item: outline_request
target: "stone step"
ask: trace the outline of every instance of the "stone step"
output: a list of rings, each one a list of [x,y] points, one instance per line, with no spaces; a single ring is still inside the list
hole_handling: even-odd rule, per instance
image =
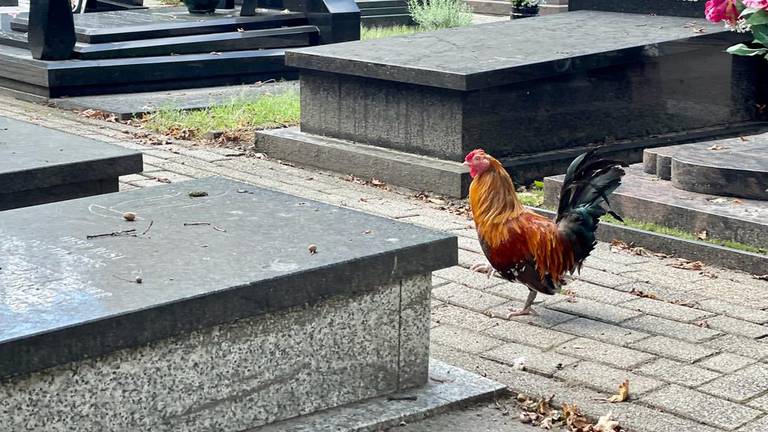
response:
[[[371,8],[361,9],[361,17],[372,16],[381,16],[404,15],[409,16],[409,11],[407,6],[403,7],[391,7]]]
[[[398,15],[385,15],[365,16],[361,16],[361,25],[368,27],[384,27],[400,25],[406,26],[409,25],[413,25],[414,23],[410,15],[400,14]]]
[[[365,9],[370,9],[396,7],[408,7],[408,2],[404,0],[359,0],[361,1],[356,1],[356,3],[361,11],[361,12]]]
[[[168,56],[94,60],[72,60],[60,62],[30,61],[28,50],[0,45],[0,76],[7,77],[5,85],[11,82],[14,88],[42,98],[163,90],[181,88],[193,88],[250,83],[273,78],[291,78],[297,75],[284,64],[284,49],[269,49],[253,51],[232,51]]]
[[[706,229],[707,237],[740,242],[768,249],[768,207],[765,201],[742,199],[736,201],[718,196],[686,191],[675,188],[670,182],[661,181],[653,174],[644,173],[642,164],[634,164],[627,169],[621,185],[610,198],[611,206],[618,214],[624,217],[679,229],[697,235]],[[545,177],[545,205],[549,207],[557,207],[563,176]]]
[[[712,195],[737,197],[768,201],[768,133],[737,138],[716,140],[676,146],[646,149],[643,155],[643,168],[646,173],[653,174],[663,180],[670,180],[672,185],[678,189]]]
[[[139,421],[145,430],[245,430],[309,413],[425,385],[428,381],[431,272],[457,264],[457,237],[216,177],[8,211],[0,219],[0,322],[14,324],[0,326],[0,392],[7,396],[2,403],[16,415],[0,417],[0,430],[25,430],[32,416],[41,431],[57,427],[77,431],[133,430]],[[39,380],[51,378],[68,390],[39,398]],[[82,423],[84,402],[92,399],[112,402],[88,407],[89,424]],[[134,222],[125,221],[122,216],[127,210],[138,214]]]
[[[471,8],[474,13],[490,15],[498,15],[509,16],[511,12],[511,4],[509,1],[495,0],[466,0],[466,2]]]
[[[0,211],[118,191],[118,176],[141,172],[143,168],[142,155],[137,152],[79,136],[50,129],[33,124],[0,117],[0,207]]]
[[[197,15],[189,14],[185,6],[184,7],[164,8],[160,16],[156,11],[149,9],[80,14],[75,15],[75,29],[78,42],[94,44],[169,37],[199,35],[223,32],[235,32],[241,30],[254,30],[307,24],[305,13],[285,12],[276,10],[260,9],[257,16],[243,17],[239,16],[239,10],[218,13],[210,15]],[[28,32],[28,14],[23,13],[11,21],[11,30],[19,32]]]
[[[142,40],[95,44],[77,43],[73,51],[73,58],[83,60],[114,59],[138,57],[147,57],[232,51],[241,51],[276,48],[291,48],[309,46],[317,39],[318,29],[314,26],[296,26],[291,27],[257,30],[248,30],[235,32],[148,39]],[[0,33],[0,44],[22,48],[28,48],[26,34],[19,32]]]

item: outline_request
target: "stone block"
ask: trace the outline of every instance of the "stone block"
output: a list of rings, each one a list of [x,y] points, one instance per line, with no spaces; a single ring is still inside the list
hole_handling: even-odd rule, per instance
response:
[[[706,299],[698,301],[698,307],[705,310],[718,314],[726,315],[731,317],[748,321],[758,324],[763,324],[768,323],[768,311],[742,306],[716,299]]]
[[[559,312],[538,306],[537,311],[537,315],[531,316],[520,316],[512,317],[512,321],[533,325],[546,328],[551,328],[561,323],[577,318],[573,315]],[[489,310],[499,316],[503,316],[503,314],[509,313],[511,309],[520,310],[523,306],[523,301],[512,301]]]
[[[662,336],[655,336],[632,344],[629,347],[639,350],[655,354],[659,356],[681,361],[683,362],[692,363],[698,360],[716,353],[716,351],[705,347]]]
[[[722,429],[710,427],[703,424],[698,421],[691,420],[666,412],[634,403],[632,404],[613,404],[605,409],[614,413],[623,428],[639,432],[720,432]]]
[[[703,360],[698,363],[698,365],[723,373],[730,373],[745,367],[756,362],[756,360],[738,355],[726,352]]]
[[[576,278],[591,283],[611,288],[615,288],[630,283],[635,282],[635,279],[632,279],[630,275],[620,275],[605,271],[595,269],[588,267],[583,267],[581,271],[577,274]]]
[[[639,312],[634,311],[586,299],[581,299],[577,298],[575,302],[563,301],[546,306],[554,310],[595,320],[616,324],[641,315]]]
[[[703,368],[696,365],[692,365],[678,362],[662,358],[643,365],[636,369],[637,372],[647,375],[669,382],[689,387],[695,387],[718,378],[721,374]]]
[[[556,351],[566,355],[608,364],[623,369],[628,369],[655,358],[653,355],[641,352],[633,349],[620,347],[584,338],[580,338],[567,342],[556,349]]]
[[[461,328],[448,325],[441,325],[431,330],[431,339],[433,343],[446,346],[455,349],[472,354],[476,354],[487,351],[503,344],[503,341],[468,330]],[[449,360],[444,360],[449,363]]]
[[[731,373],[699,387],[700,391],[737,402],[743,402],[749,399],[762,394],[768,389],[768,365],[762,363],[758,363],[747,367],[738,371]]]
[[[763,432],[768,430],[768,415],[756,421],[746,425],[738,430],[738,432]]]
[[[568,381],[570,383],[577,383],[607,394],[616,394],[619,386],[624,380],[629,380],[630,384],[630,400],[637,398],[635,397],[664,385],[664,382],[651,378],[639,375],[629,371],[612,368],[605,365],[587,361],[582,361],[577,363],[563,367],[562,370],[556,373],[555,377]]]
[[[516,362],[520,362],[524,366],[525,370],[548,376],[552,376],[565,367],[578,361],[578,359],[559,354],[552,352],[543,352],[539,349],[528,346],[515,343],[508,343],[481,354],[482,357],[509,365],[514,366]]]
[[[484,333],[503,340],[531,346],[544,350],[558,346],[570,340],[575,339],[575,336],[565,333],[513,321],[509,321],[493,327],[484,330]]]
[[[437,299],[453,305],[462,307],[477,312],[481,312],[498,305],[502,304],[507,300],[487,293],[454,283],[449,284],[433,289],[433,296]]]
[[[683,323],[647,315],[645,315],[626,321],[623,325],[630,328],[653,334],[674,336],[676,338],[691,342],[700,342],[709,340],[721,334],[721,332],[692,324]]]
[[[585,298],[608,304],[617,304],[627,302],[631,300],[635,300],[637,297],[622,291],[602,286],[589,283],[583,280],[578,280],[568,284],[565,288],[570,291],[578,298]]]
[[[749,402],[748,403],[749,406],[754,408],[759,409],[765,412],[768,412],[768,394],[761,396]]]
[[[706,320],[710,328],[722,331],[723,332],[743,336],[754,339],[762,338],[768,335],[768,327],[726,316],[717,316]]]
[[[680,386],[671,385],[643,396],[642,401],[650,405],[709,425],[727,430],[734,430],[761,415],[759,411]]]
[[[704,346],[721,351],[737,354],[755,360],[761,360],[768,357],[768,343],[760,342],[748,338],[732,335],[724,335],[720,337],[704,343]]]
[[[637,341],[650,337],[650,335],[639,331],[588,319],[582,318],[578,318],[558,325],[552,328],[561,332],[568,333],[587,338],[591,338],[614,345],[625,346]]]
[[[471,311],[464,308],[454,306],[450,304],[444,304],[438,308],[432,308],[432,321],[438,324],[448,324],[454,326],[476,331],[480,331],[503,324],[500,320],[491,318],[484,314]]]
[[[484,290],[490,287],[504,283],[503,279],[493,278],[487,278],[486,275],[476,272],[474,272],[462,267],[456,266],[444,269],[443,269],[434,273],[435,276],[444,279],[479,290]]]
[[[659,317],[680,322],[690,322],[713,316],[710,312],[700,310],[663,301],[655,300],[647,298],[636,298],[629,302],[622,304],[623,307]]]

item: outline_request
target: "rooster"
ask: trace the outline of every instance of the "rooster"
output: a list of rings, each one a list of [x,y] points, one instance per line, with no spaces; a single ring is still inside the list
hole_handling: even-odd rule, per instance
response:
[[[480,149],[467,154],[464,164],[468,166],[472,180],[469,191],[469,200],[481,247],[490,265],[473,265],[473,270],[491,273],[495,271],[507,280],[522,282],[530,291],[522,310],[509,312],[506,319],[519,315],[535,314],[532,305],[538,293],[552,295],[559,291],[566,274],[579,270],[596,244],[595,232],[600,217],[608,213],[621,220],[609,207],[608,197],[620,184],[626,163],[598,158],[594,150],[577,157],[568,168],[564,179],[556,218],[552,220],[526,209],[518,199],[513,181],[500,162]]]

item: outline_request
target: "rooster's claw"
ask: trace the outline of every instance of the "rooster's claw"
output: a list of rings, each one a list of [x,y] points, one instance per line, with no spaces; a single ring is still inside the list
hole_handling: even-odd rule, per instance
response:
[[[470,268],[471,271],[482,273],[486,273],[487,277],[487,278],[491,278],[494,274],[496,272],[490,264],[482,263],[473,264]]]

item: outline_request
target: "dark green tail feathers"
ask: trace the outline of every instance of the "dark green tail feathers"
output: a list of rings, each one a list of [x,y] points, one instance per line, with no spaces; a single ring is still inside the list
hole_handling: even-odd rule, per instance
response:
[[[560,230],[565,232],[571,240],[577,262],[582,261],[592,250],[596,241],[594,233],[600,217],[608,213],[621,222],[622,218],[610,209],[609,195],[620,185],[622,177],[625,173],[622,167],[628,166],[624,162],[600,158],[597,154],[597,148],[579,156],[572,162],[567,171],[562,186],[556,221],[560,225]]]

